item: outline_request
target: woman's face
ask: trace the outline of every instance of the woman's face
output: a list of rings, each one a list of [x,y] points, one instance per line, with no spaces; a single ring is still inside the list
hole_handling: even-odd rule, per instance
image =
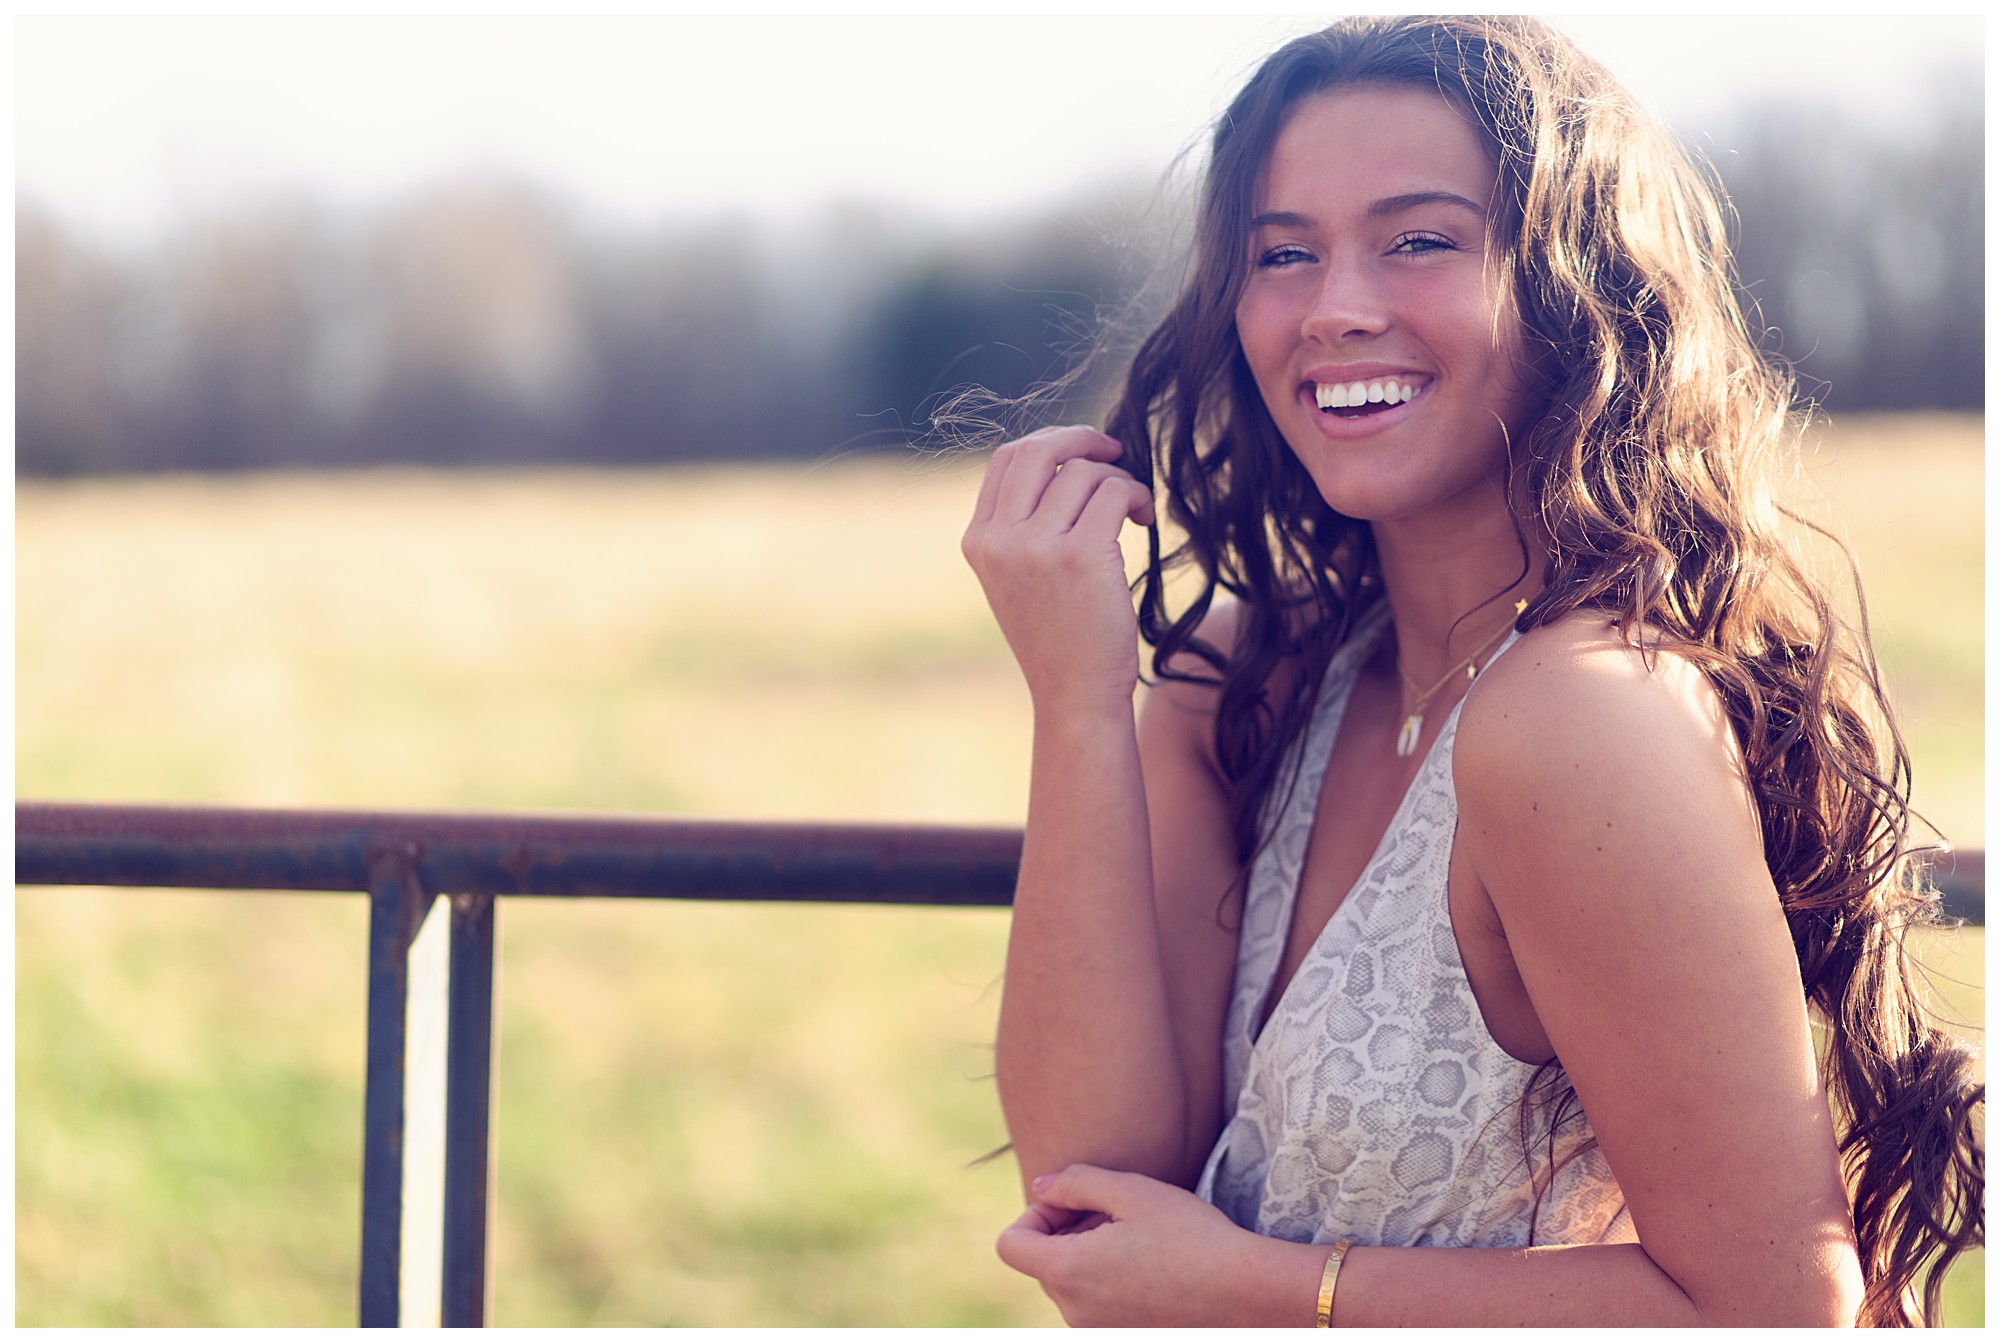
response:
[[[1519,354],[1518,324],[1488,242],[1500,201],[1494,168],[1473,125],[1444,97],[1421,88],[1364,84],[1316,95],[1296,106],[1274,144],[1253,199],[1249,273],[1235,314],[1239,340],[1271,416],[1332,507],[1348,516],[1380,523],[1431,515],[1449,523],[1467,513],[1503,509],[1506,442],[1522,436],[1542,410]]]

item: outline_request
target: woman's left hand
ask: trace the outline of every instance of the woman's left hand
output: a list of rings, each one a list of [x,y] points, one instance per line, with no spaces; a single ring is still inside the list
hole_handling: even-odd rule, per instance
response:
[[[1035,1182],[1036,1201],[1000,1236],[996,1247],[1001,1260],[1038,1281],[1071,1326],[1153,1326],[1246,1323],[1232,1312],[1229,1299],[1245,1287],[1261,1238],[1235,1225],[1216,1208],[1185,1189],[1138,1174],[1076,1164]]]

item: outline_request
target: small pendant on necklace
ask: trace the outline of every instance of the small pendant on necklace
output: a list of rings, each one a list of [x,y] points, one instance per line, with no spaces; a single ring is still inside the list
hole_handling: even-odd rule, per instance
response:
[[[1414,754],[1423,724],[1423,715],[1419,712],[1410,714],[1405,720],[1397,738],[1396,752],[1399,758],[1407,758]]]

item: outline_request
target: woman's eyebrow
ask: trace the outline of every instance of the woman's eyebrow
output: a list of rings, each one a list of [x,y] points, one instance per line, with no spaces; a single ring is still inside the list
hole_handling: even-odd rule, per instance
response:
[[[1285,211],[1275,211],[1256,215],[1250,221],[1250,228],[1255,229],[1265,227],[1290,228],[1309,228],[1314,226],[1315,221],[1309,216],[1297,212]]]
[[[1464,210],[1483,220],[1487,213],[1485,207],[1458,194],[1440,190],[1405,193],[1381,199],[1371,204],[1366,211],[1367,218],[1378,219],[1423,206],[1442,205]],[[1293,211],[1272,211],[1255,215],[1250,221],[1250,227],[1309,228],[1317,223],[1312,216]]]
[[[1368,218],[1377,219],[1413,208],[1430,205],[1445,205],[1462,209],[1484,219],[1487,213],[1485,207],[1460,195],[1445,191],[1420,191],[1384,198],[1373,203],[1367,210]]]

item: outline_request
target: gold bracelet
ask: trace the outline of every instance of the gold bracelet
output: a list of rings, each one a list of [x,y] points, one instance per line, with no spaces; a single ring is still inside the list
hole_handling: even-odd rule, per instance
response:
[[[1318,1296],[1316,1325],[1320,1328],[1330,1328],[1334,1294],[1343,1260],[1353,1247],[1354,1243],[1351,1239],[1343,1238],[1334,1245],[1324,1267]]]

